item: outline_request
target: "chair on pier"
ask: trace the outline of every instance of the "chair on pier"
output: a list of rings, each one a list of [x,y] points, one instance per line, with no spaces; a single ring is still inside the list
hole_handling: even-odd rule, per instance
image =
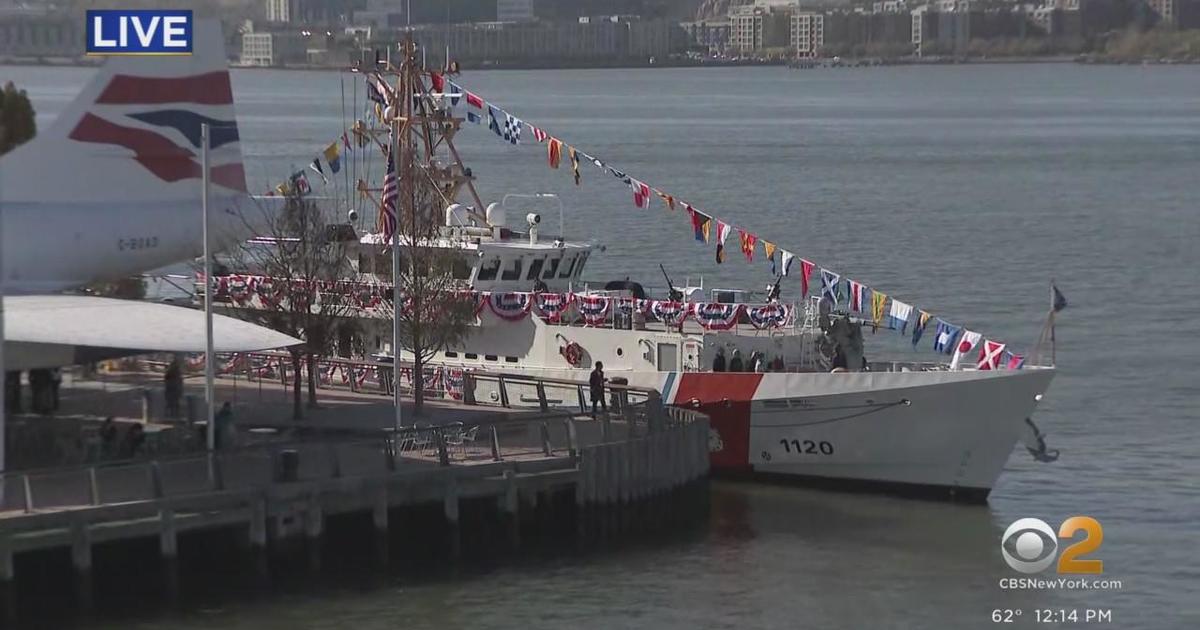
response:
[[[456,450],[461,451],[465,443],[464,438],[465,434],[463,422],[454,422],[446,425],[443,429],[443,434],[447,452],[452,453]]]

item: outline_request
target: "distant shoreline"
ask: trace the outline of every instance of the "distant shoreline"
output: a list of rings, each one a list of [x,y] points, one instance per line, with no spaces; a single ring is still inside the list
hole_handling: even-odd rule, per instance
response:
[[[1053,55],[1049,56],[901,58],[895,59],[850,59],[828,58],[797,60],[734,61],[704,62],[672,60],[653,64],[616,63],[574,64],[553,65],[525,63],[479,65],[464,65],[464,70],[472,71],[489,70],[570,70],[755,67],[768,66],[802,69],[844,69],[868,67],[969,65],[1034,64],[1076,63],[1085,65],[1200,65],[1200,58],[1182,59],[1151,59],[1129,60],[1096,55]],[[40,58],[0,58],[0,66],[39,67],[70,67],[95,68],[102,62],[94,57],[67,58],[63,57]],[[244,66],[231,62],[230,67],[241,70],[335,71],[343,71],[349,67],[310,64],[292,64],[281,66]]]

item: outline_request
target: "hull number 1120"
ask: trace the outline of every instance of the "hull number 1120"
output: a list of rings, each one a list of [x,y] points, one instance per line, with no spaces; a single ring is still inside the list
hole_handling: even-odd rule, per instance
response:
[[[834,451],[833,445],[827,441],[800,440],[794,439],[790,440],[782,439],[778,442],[784,447],[786,453],[793,454],[813,454],[832,455]]]

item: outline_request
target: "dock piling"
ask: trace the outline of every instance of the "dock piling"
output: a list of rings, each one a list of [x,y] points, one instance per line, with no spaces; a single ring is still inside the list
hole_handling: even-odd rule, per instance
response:
[[[70,527],[72,564],[75,571],[76,593],[81,610],[90,611],[92,607],[92,558],[91,533],[89,525],[81,516],[72,520]]]
[[[321,566],[321,547],[324,524],[323,512],[320,493],[314,492],[309,495],[304,515],[304,529],[309,557],[310,570],[319,571]]]
[[[179,585],[178,542],[174,509],[164,508],[160,513],[160,534],[159,538],[161,559],[162,559],[163,583],[168,600],[173,603],[178,601]]]
[[[88,481],[89,501],[92,506],[96,506],[100,505],[100,498],[96,470],[94,466],[88,468]]]
[[[379,565],[386,565],[390,556],[389,544],[390,540],[389,513],[389,499],[387,486],[383,485],[377,490],[372,510],[372,518],[375,535],[375,550],[374,557]]]
[[[14,626],[17,621],[17,606],[14,580],[15,575],[12,549],[6,540],[0,540],[0,606],[3,606],[3,623],[8,627]]]
[[[444,515],[448,525],[449,543],[450,558],[457,560],[461,553],[461,536],[459,523],[460,515],[459,496],[457,478],[451,474],[448,478],[444,488],[443,507]]]
[[[515,549],[520,546],[520,528],[519,499],[515,470],[508,468],[501,474],[505,482],[504,492],[499,499],[507,537],[511,546]]]

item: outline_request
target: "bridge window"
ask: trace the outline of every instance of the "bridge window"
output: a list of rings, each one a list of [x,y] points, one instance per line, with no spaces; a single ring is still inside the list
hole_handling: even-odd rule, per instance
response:
[[[549,259],[548,264],[543,275],[543,279],[553,279],[557,271],[561,259],[556,257]]]
[[[572,277],[576,261],[576,259],[573,255],[569,260],[568,264],[559,275],[559,278],[568,278]]]
[[[545,258],[537,258],[532,260],[526,275],[526,280],[532,280],[538,278],[545,262]]]
[[[588,259],[588,253],[584,252],[580,254],[575,272],[575,277],[577,278],[582,276],[583,270],[586,263]]]
[[[500,278],[505,281],[518,280],[521,278],[522,265],[523,261],[519,258],[514,258],[505,268]]]
[[[477,279],[481,281],[488,281],[495,280],[500,268],[501,262],[499,258],[493,258],[481,264]]]

